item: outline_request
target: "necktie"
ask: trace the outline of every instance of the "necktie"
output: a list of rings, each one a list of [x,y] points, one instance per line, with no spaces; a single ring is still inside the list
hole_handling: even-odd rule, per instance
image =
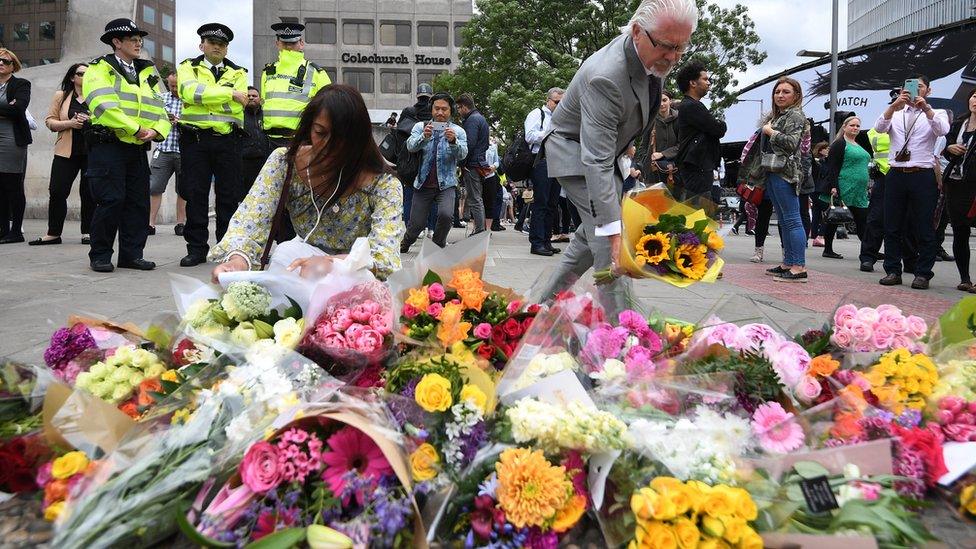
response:
[[[133,65],[131,64],[123,64],[123,67],[127,75],[130,79],[135,80],[136,78],[136,73]]]
[[[216,66],[211,66],[211,71],[214,77],[215,82],[220,80],[220,69]]]

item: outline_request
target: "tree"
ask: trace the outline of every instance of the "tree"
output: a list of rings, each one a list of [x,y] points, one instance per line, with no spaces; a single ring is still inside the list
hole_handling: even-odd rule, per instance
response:
[[[463,30],[464,43],[460,52],[460,65],[455,73],[442,75],[435,79],[435,89],[447,91],[455,95],[465,92],[471,93],[496,131],[509,138],[521,127],[526,114],[543,103],[545,91],[552,87],[567,87],[582,61],[616,37],[636,9],[640,0],[477,0],[479,12]],[[697,0],[702,15],[684,60],[699,58],[710,68],[713,85],[711,95],[712,104],[718,111],[734,102],[733,92],[738,83],[731,74],[763,61],[766,54],[756,49],[759,38],[744,6],[725,9],[702,0]]]

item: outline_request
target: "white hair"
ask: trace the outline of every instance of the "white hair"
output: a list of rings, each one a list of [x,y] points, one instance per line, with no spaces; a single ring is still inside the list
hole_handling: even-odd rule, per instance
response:
[[[632,26],[636,23],[642,28],[650,32],[659,29],[662,22],[669,21],[690,26],[693,33],[697,27],[699,12],[694,0],[643,0],[640,4],[628,23],[620,29],[622,34],[626,35],[630,33]]]
[[[560,94],[560,95],[565,93],[565,90],[561,88],[557,87],[552,87],[547,91],[546,98],[548,99],[552,99],[554,95]]]

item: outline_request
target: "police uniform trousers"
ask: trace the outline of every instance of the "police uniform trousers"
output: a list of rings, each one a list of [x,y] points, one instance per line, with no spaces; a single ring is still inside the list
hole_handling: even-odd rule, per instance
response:
[[[186,219],[184,234],[188,255],[205,256],[209,249],[209,225],[208,214],[211,179],[214,181],[216,220],[215,235],[218,242],[222,239],[232,217],[244,197],[242,178],[242,155],[240,138],[235,131],[225,136],[209,130],[197,130],[183,126],[180,135],[181,165],[183,176],[183,197],[186,201]]]
[[[148,235],[150,200],[149,186],[150,172],[145,146],[114,141],[110,142],[92,143],[88,157],[87,177],[96,206],[91,221],[91,247],[89,255],[91,261],[112,261],[113,245],[118,232],[119,250],[118,258],[121,263],[143,258],[143,252]]]

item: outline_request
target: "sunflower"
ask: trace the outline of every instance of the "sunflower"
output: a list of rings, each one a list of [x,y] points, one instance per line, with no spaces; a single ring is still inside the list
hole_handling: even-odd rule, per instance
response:
[[[644,235],[638,242],[636,248],[636,255],[637,263],[642,266],[645,264],[655,265],[669,258],[670,244],[670,238],[667,233],[658,232]]]
[[[566,477],[565,468],[561,466],[554,466],[548,462],[541,451],[522,448],[512,448],[502,453],[496,466],[498,478],[497,499],[508,520],[517,528],[523,528],[527,526],[541,526],[551,519],[562,509],[573,492],[570,481]]]
[[[706,253],[707,248],[702,245],[684,244],[679,246],[675,254],[675,264],[679,272],[686,277],[695,280],[701,280],[704,276],[708,268],[707,264],[708,260]]]

